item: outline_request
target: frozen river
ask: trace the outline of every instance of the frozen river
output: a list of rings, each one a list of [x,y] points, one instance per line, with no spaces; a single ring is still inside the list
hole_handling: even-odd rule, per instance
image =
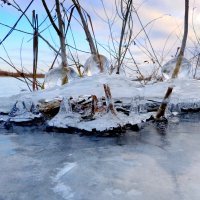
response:
[[[5,200],[112,200],[192,200],[200,200],[200,134],[199,130],[200,124],[200,115],[185,115],[178,124],[176,120],[168,126],[165,135],[161,134],[155,127],[151,125],[147,126],[139,132],[134,132],[130,131],[124,136],[117,138],[103,138],[91,137],[58,133],[50,133],[42,132],[36,129],[25,128],[8,131],[0,128],[0,199]]]

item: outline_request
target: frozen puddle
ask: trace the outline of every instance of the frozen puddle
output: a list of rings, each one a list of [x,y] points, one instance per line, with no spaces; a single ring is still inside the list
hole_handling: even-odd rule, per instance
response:
[[[61,181],[62,177],[64,176],[75,167],[78,165],[75,163],[65,163],[64,167],[58,170],[58,172],[54,178],[53,177],[53,182],[57,183],[56,184],[56,185],[53,189],[54,192],[57,193],[65,199],[71,199],[75,196],[74,195],[70,187],[65,184]]]

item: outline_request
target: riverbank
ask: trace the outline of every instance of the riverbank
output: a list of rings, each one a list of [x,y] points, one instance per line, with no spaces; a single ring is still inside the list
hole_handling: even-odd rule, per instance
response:
[[[152,115],[154,116],[159,106],[168,87],[172,85],[172,83],[167,81],[163,82],[152,83],[147,85],[143,85],[139,82],[130,80],[124,76],[114,75],[107,75],[103,74],[90,77],[78,78],[65,85],[30,93],[31,92],[26,92],[10,97],[0,98],[2,104],[0,105],[1,121],[9,124],[11,123],[24,125],[26,123],[30,124],[38,120],[45,121],[46,127],[51,130],[60,130],[68,132],[72,130],[90,133],[103,133],[115,132],[126,129],[129,127],[135,127],[149,119]],[[193,79],[178,79],[173,81],[174,87],[173,92],[168,106],[167,115],[176,115],[183,112],[198,112],[200,109],[200,96],[197,92],[199,89],[200,81]],[[104,85],[109,86],[112,99],[106,99],[106,95],[104,89]],[[109,106],[109,102],[112,103],[114,110],[108,110]]]

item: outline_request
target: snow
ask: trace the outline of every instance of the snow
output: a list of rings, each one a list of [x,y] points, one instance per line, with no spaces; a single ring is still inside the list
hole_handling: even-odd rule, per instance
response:
[[[107,113],[107,114],[101,116],[92,121],[87,121],[83,123],[78,123],[77,127],[80,129],[84,129],[85,130],[90,131],[95,127],[97,131],[102,131],[111,129],[112,131],[112,127],[117,127],[121,126],[122,127],[127,124],[132,124],[130,125],[139,124],[143,121],[141,120],[148,119],[151,115],[153,113],[142,114],[144,115],[127,116],[121,113],[118,113],[117,116],[116,116],[111,113]]]
[[[101,74],[103,75],[97,75],[90,77],[85,77],[81,79],[78,79],[65,85],[61,86],[55,86],[52,88],[48,89],[30,93],[30,92],[25,93],[9,97],[0,98],[0,102],[4,102],[0,104],[0,112],[2,112],[9,113],[15,102],[15,101],[19,100],[23,100],[26,98],[30,98],[36,105],[40,100],[44,99],[51,100],[57,97],[67,97],[69,98],[71,96],[76,98],[77,97],[81,95],[89,95],[94,94],[98,97],[106,96],[105,95],[103,88],[103,84],[108,84],[111,89],[111,91],[113,98],[131,98],[135,95],[139,95],[140,91],[141,84],[137,82],[134,82],[130,80],[123,76],[117,75],[111,75],[113,76]],[[15,100],[14,102],[12,101]]]
[[[57,86],[48,89],[30,93],[29,92],[9,97],[0,98],[0,109],[0,113],[10,113],[11,110],[16,101],[20,101],[31,102],[36,105],[42,101],[50,101],[56,99],[56,98],[68,100],[70,97],[77,98],[83,95],[96,95],[98,99],[105,95],[103,87],[103,84],[107,84],[110,88],[113,99],[120,100],[125,104],[131,104],[130,115],[128,116],[123,113],[119,112],[118,111],[116,116],[109,112],[104,114],[96,113],[92,120],[83,120],[79,113],[70,112],[68,103],[63,103],[58,114],[52,119],[48,123],[49,126],[53,126],[59,128],[66,128],[71,127],[91,131],[94,129],[98,131],[111,130],[118,127],[123,126],[126,124],[137,124],[150,117],[153,113],[147,113],[146,104],[148,102],[161,102],[168,87],[173,85],[173,91],[169,103],[169,112],[179,112],[183,108],[194,108],[192,109],[200,108],[200,93],[199,95],[200,84],[200,80],[182,78],[171,81],[158,82],[153,84],[142,85],[138,82],[125,77],[126,76],[117,75],[99,74],[94,76],[77,79],[62,86]],[[15,116],[16,120],[20,121],[24,118],[22,114],[21,117]],[[4,118],[0,116],[1,120]]]
[[[59,169],[59,171],[56,176],[55,175],[54,181],[57,181],[63,176],[75,167],[77,166],[77,163],[65,163],[65,166],[61,169]]]
[[[54,188],[53,189],[54,192],[57,193],[65,199],[70,199],[74,197],[74,195],[71,189],[68,185],[65,184],[61,181],[62,177],[75,167],[77,166],[77,163],[65,163],[64,167],[60,169],[58,169],[58,172],[55,177],[52,178],[53,182],[57,183],[56,184]]]
[[[89,121],[85,121],[81,120],[79,115],[74,113],[73,115],[65,114],[61,114],[59,113],[51,120],[48,123],[49,126],[60,128],[69,128],[67,127],[73,128],[77,128],[81,130],[89,131],[90,133],[94,128],[97,132],[98,131],[112,130],[113,128],[122,127],[127,124],[129,124],[133,125],[138,124],[142,122],[142,120],[147,119],[152,115],[152,113],[148,113],[139,115],[138,114],[134,116],[134,114],[129,116],[125,115],[121,113],[117,113],[117,117],[110,112],[102,115],[96,115],[93,120]]]

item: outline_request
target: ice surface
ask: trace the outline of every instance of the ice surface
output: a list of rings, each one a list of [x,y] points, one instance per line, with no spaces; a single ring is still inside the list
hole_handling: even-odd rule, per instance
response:
[[[91,55],[86,61],[84,66],[84,70],[83,74],[88,76],[92,76],[100,73],[110,73],[110,63],[109,61],[105,56],[101,55],[97,56],[95,55]]]
[[[59,67],[51,69],[51,70],[46,73],[44,83],[44,87],[45,89],[50,88],[57,86],[61,86],[62,85],[62,81],[67,75],[68,79],[68,82],[70,82],[74,80],[74,79],[79,77],[79,76],[73,68],[69,67],[69,73],[66,68],[64,68],[61,66],[59,66]]]
[[[176,66],[177,58],[178,57],[174,58],[169,61],[165,64],[163,65],[162,69],[162,73],[165,78],[166,79],[170,79],[175,68]],[[189,74],[191,70],[192,66],[190,62],[185,58],[183,58],[180,70],[178,76],[180,78],[189,78]]]
[[[69,200],[73,199],[74,195],[72,192],[70,187],[65,185],[66,184],[60,183],[58,183],[53,189],[54,192],[58,194],[64,199]]]
[[[199,129],[200,123],[200,114],[183,116],[178,124],[169,125],[167,131],[166,135],[159,134],[154,126],[150,125],[145,126],[140,132],[129,131],[120,137],[103,138],[93,137],[82,137],[72,134],[48,134],[31,128],[26,130],[26,134],[21,134],[21,130],[16,129],[6,132],[0,128],[0,158],[1,162],[0,169],[0,199],[5,200],[70,200],[170,200],[200,200],[200,154],[200,147],[199,143],[200,139]],[[57,182],[53,179],[59,174],[63,174]],[[73,163],[77,163],[76,167],[72,168]]]
[[[26,130],[26,134],[21,134],[21,130],[15,129],[6,134],[5,130],[0,129],[0,158],[1,162],[0,169],[0,198],[4,200],[47,200],[108,200],[178,200],[200,200],[200,194],[199,188],[200,184],[200,154],[199,156],[200,147],[199,143],[200,137],[199,131],[200,121],[199,113],[194,119],[194,115],[185,116],[178,124],[169,125],[167,131],[166,135],[159,134],[153,125],[147,125],[139,132],[129,131],[120,137],[114,138],[80,137],[81,136],[70,134],[47,134],[31,128]],[[63,174],[56,182],[54,178],[59,174]],[[77,163],[76,167],[72,168],[73,163]]]

